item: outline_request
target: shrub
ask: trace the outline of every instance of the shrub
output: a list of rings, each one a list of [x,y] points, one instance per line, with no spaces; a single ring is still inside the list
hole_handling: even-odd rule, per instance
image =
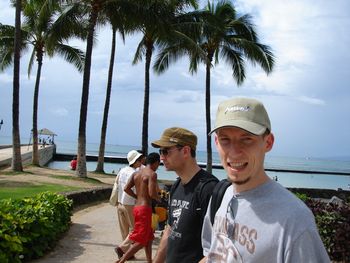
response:
[[[53,247],[60,235],[68,229],[70,224],[70,217],[72,213],[72,201],[61,195],[49,192],[45,192],[39,194],[34,197],[14,200],[10,199],[5,199],[0,201],[0,262],[19,262],[26,261],[30,259],[42,256],[45,251]]]
[[[317,226],[322,240],[332,261],[336,261],[345,262],[350,262],[350,206],[347,204],[342,205],[332,204],[333,203],[328,204],[324,202],[312,199],[307,199],[305,202],[314,214]]]
[[[294,194],[300,199],[305,202],[309,200],[309,198],[306,194],[302,193],[298,193],[298,192]]]

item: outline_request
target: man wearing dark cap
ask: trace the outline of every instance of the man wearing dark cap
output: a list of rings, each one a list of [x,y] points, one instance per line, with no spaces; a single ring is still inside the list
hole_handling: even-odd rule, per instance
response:
[[[272,149],[274,141],[269,117],[262,103],[254,99],[246,98],[235,98],[220,103],[217,112],[215,127],[210,133],[215,133],[215,143],[223,166],[231,183],[223,194],[223,198],[216,212],[211,215],[212,209],[208,209],[204,221],[202,235],[202,241],[205,257],[201,262],[213,263],[240,262],[330,262],[329,258],[321,240],[312,213],[305,204],[282,186],[269,178],[264,169],[264,155]],[[215,203],[217,190],[222,183],[221,181],[214,190],[211,202]]]
[[[152,142],[152,146],[159,149],[160,156],[167,171],[174,171],[179,177],[170,190],[168,213],[168,224],[165,229],[155,258],[153,262],[165,262],[169,263],[176,262],[198,262],[203,256],[203,250],[201,242],[201,233],[203,221],[211,194],[214,187],[218,181],[216,177],[208,173],[199,167],[196,160],[196,156],[197,136],[187,129],[176,127],[165,129],[159,140]]]

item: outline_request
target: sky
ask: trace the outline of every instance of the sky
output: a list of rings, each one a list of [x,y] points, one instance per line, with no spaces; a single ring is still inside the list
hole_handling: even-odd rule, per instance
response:
[[[247,63],[246,81],[238,87],[233,79],[230,67],[222,61],[213,68],[211,76],[211,116],[213,125],[217,107],[220,101],[235,97],[251,97],[262,101],[269,113],[275,138],[275,143],[270,155],[290,157],[348,157],[350,161],[350,54],[349,50],[350,42],[350,0],[327,1],[323,0],[239,0],[233,2],[239,14],[251,14],[261,42],[271,47],[276,58],[275,70],[267,76],[261,68]],[[200,67],[197,74],[191,75],[188,71],[188,59],[184,58],[170,67],[167,72],[159,76],[151,73],[150,82],[149,142],[159,138],[165,128],[176,126],[187,128],[198,135],[198,150],[206,150],[205,99],[205,66]],[[126,36],[125,45],[118,36],[107,136],[107,144],[131,145],[141,148],[142,121],[144,89],[144,60],[135,66],[131,64],[137,45],[141,38],[139,34]],[[74,67],[58,57],[51,59],[45,56],[42,71],[39,100],[38,128],[47,128],[58,134],[57,141],[77,141],[82,84],[82,76]],[[97,29],[97,38],[93,52],[86,135],[88,143],[99,143],[104,104],[111,43],[111,31],[109,27]],[[32,124],[32,108],[36,66],[29,79],[27,73],[29,52],[22,54],[20,85],[20,124],[21,138],[29,138]],[[11,67],[0,74],[0,117],[4,122],[0,132],[0,137],[12,136],[12,92],[13,68]],[[14,25],[15,10],[10,5],[10,1],[0,0],[0,23]],[[70,44],[85,50],[85,44],[73,39]]]

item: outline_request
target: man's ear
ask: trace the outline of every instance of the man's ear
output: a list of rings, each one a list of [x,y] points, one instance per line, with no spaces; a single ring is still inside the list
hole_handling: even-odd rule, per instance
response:
[[[186,156],[191,156],[191,147],[189,146],[182,146],[184,147],[180,150],[184,150],[183,151]]]
[[[218,145],[218,137],[216,133],[214,133],[214,141],[217,148]]]
[[[269,152],[272,148],[274,143],[274,135],[271,133],[269,134],[265,137],[265,141],[266,145],[265,152]]]

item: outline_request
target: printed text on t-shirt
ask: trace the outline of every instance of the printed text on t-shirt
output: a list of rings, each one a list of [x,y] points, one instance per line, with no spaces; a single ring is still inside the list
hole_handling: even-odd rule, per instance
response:
[[[249,253],[254,254],[256,248],[255,245],[255,241],[256,241],[258,237],[257,230],[253,228],[250,229],[247,225],[237,223],[236,221],[234,224],[234,228],[233,235],[229,236],[229,232],[227,230],[227,218],[223,217],[216,216],[215,219],[214,228],[214,232],[216,233],[220,233],[228,236],[231,240],[234,240],[238,241],[240,245],[244,246]]]

